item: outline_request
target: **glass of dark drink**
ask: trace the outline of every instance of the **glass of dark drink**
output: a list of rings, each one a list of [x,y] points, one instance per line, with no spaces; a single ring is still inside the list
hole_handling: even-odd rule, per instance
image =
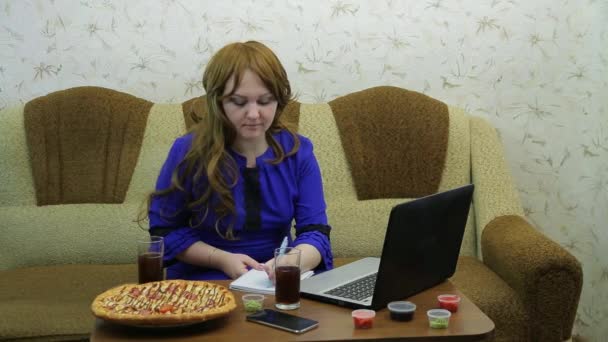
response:
[[[275,306],[282,310],[292,310],[300,307],[300,267],[301,251],[292,247],[278,248],[275,251],[275,279],[276,283],[275,288]]]
[[[149,238],[137,241],[138,261],[138,268],[139,282],[140,284],[150,282],[164,280],[164,273],[162,265],[163,264],[164,246],[163,237],[157,236],[150,236]]]

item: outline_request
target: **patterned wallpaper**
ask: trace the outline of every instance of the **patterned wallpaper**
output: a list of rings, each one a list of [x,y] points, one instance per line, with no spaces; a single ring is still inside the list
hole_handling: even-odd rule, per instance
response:
[[[227,42],[257,39],[272,47],[284,63],[301,102],[323,102],[351,92],[378,85],[392,85],[422,92],[490,120],[499,130],[527,215],[539,229],[569,250],[583,263],[585,282],[574,333],[582,340],[601,340],[608,332],[608,296],[608,101],[607,0],[384,0],[366,1],[344,0],[285,1],[105,0],[0,0],[0,109],[50,92],[74,86],[95,85],[121,90],[156,102],[179,102],[202,93],[201,74],[210,55]]]

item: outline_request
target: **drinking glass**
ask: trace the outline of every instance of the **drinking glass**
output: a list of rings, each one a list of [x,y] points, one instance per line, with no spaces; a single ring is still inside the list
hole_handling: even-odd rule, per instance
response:
[[[148,238],[137,241],[138,263],[139,284],[144,283],[163,280],[164,276],[163,268],[164,242],[163,237],[157,236],[151,236]]]
[[[274,255],[275,259],[274,267],[276,284],[275,285],[275,306],[280,309],[285,310],[292,310],[300,307],[300,267],[301,251],[293,247],[287,247],[285,248],[277,248]]]

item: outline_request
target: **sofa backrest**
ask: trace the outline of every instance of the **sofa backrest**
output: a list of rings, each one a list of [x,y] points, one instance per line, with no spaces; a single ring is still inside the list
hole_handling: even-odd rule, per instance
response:
[[[393,205],[415,197],[456,187],[471,181],[469,118],[464,112],[429,98],[430,103],[411,108],[398,101],[387,107],[386,97],[370,95],[368,91],[346,95],[329,103],[316,104],[290,103],[284,112],[286,121],[298,128],[298,132],[312,139],[322,172],[330,222],[333,228],[331,239],[336,257],[380,255],[390,209]],[[146,124],[141,136],[141,144],[124,198],[121,203],[70,203],[38,206],[24,117],[24,105],[8,108],[0,111],[0,169],[2,173],[0,180],[0,270],[25,266],[74,263],[129,263],[135,260],[134,240],[147,234],[134,220],[144,204],[145,197],[153,188],[159,171],[175,138],[185,133],[187,125],[191,124],[193,99],[180,104],[152,104],[146,116]],[[343,127],[348,124],[349,112],[343,110],[350,101],[362,109],[357,115],[382,115],[383,108],[391,108],[392,119],[401,118],[408,129],[419,130],[431,121],[437,123],[426,128],[427,134],[446,135],[447,147],[433,146],[432,150],[414,153],[417,157],[409,163],[418,173],[425,164],[424,155],[435,155],[435,161],[427,169],[429,174],[440,172],[438,176],[428,177],[423,186],[400,187],[401,195],[364,194],[358,193],[352,166],[344,148],[345,136],[349,131]],[[476,255],[476,237],[474,217],[470,214],[460,254]],[[417,113],[416,108],[436,108],[425,113],[445,116],[437,120],[412,119]],[[427,99],[420,94],[389,87],[388,94],[393,97],[401,93],[419,100]],[[398,172],[385,172],[384,175],[411,175],[404,178],[412,184],[417,185],[412,169],[403,169]],[[361,133],[377,137],[383,130],[369,129]],[[417,135],[407,132],[401,136],[412,140]],[[375,170],[363,170],[364,180]],[[389,155],[386,150],[379,150],[375,156]],[[447,123],[444,129],[436,129],[442,120]],[[428,146],[419,140],[416,149]],[[91,116],[89,120],[104,119],[99,116]],[[87,87],[89,91],[97,91],[101,88]],[[337,112],[343,108],[338,119],[332,108]],[[387,91],[381,87],[371,91]],[[398,129],[402,123],[393,125]],[[382,181],[376,177],[373,182]],[[410,110],[399,111],[402,107]]]
[[[448,135],[449,117],[447,105],[423,94],[395,87],[380,86],[349,94],[333,100],[328,103],[335,119],[339,135],[350,168],[358,200],[389,198],[421,197],[437,192],[445,162]]]
[[[132,174],[139,154],[150,108],[153,103],[118,91],[96,87],[76,87],[52,93],[29,101],[24,107],[24,126],[29,150],[31,166],[38,205],[81,203],[122,203],[130,183]]]
[[[429,193],[451,189],[470,182],[470,141],[468,116],[461,110],[446,106],[448,118],[446,149],[443,164],[438,166],[430,163],[426,173],[436,172],[439,166],[440,175],[436,190],[425,194],[422,186],[418,188],[418,196],[389,197],[369,199],[360,199],[353,175],[352,166],[347,157],[335,115],[330,104],[325,104],[301,104],[299,123],[299,132],[313,140],[316,156],[320,165],[324,182],[324,188],[328,209],[328,216],[332,227],[331,240],[335,255],[339,257],[360,256],[380,256],[390,211],[394,205]],[[475,225],[472,204],[460,254],[473,256],[477,255]],[[378,108],[382,108],[386,103],[381,96],[365,101],[365,111],[372,113],[381,113]],[[405,121],[417,121],[409,118],[421,114],[417,112],[398,111]],[[370,129],[364,133],[376,138],[385,132],[381,130]],[[428,111],[425,115],[442,115],[441,112]],[[379,149],[376,153],[380,155],[387,155],[386,151]],[[390,172],[383,172],[390,177],[401,176]],[[352,95],[364,97],[369,96],[363,92]],[[375,170],[366,170],[367,175],[373,175]],[[373,181],[380,182],[387,181],[376,177]],[[403,137],[411,138],[416,135],[404,134]],[[424,159],[411,162],[419,162],[424,166]],[[415,178],[405,181],[417,182]],[[421,129],[419,125],[411,129]],[[416,145],[421,149],[426,145]],[[402,92],[406,97],[412,95]],[[425,120],[419,121],[423,126]],[[434,132],[418,132],[421,134]],[[427,131],[435,128],[430,126]],[[405,90],[395,90],[400,93]],[[408,159],[404,156],[401,161]],[[424,152],[417,154],[424,156]]]
[[[135,221],[144,204],[145,195],[153,189],[159,171],[175,138],[185,133],[185,128],[181,104],[151,104],[145,112],[146,119],[139,136],[141,140],[125,192],[118,201],[105,201],[89,197],[86,204],[83,199],[71,201],[74,197],[62,197],[58,204],[37,205],[36,191],[24,117],[24,105],[8,108],[0,112],[0,171],[0,235],[0,270],[18,267],[54,264],[85,263],[133,263],[136,257],[134,240],[148,234]],[[103,127],[100,121],[107,123],[107,116],[91,116],[86,119],[90,121],[100,120],[81,127],[85,132],[91,127]],[[103,88],[87,87],[74,93],[93,99]],[[76,144],[72,163],[84,165],[90,160],[86,152],[79,161]],[[111,184],[117,184],[119,173],[113,172],[113,179],[103,180]],[[80,145],[84,154],[87,148],[100,145]],[[132,95],[120,93],[113,95],[128,98]],[[105,159],[97,163],[103,165],[112,160]],[[125,140],[129,141],[135,134],[131,132]],[[123,140],[124,135],[113,138]],[[64,177],[71,175],[64,173],[58,173]],[[121,111],[121,107],[115,107],[117,112]],[[81,180],[88,184],[84,176]]]
[[[367,89],[337,98],[328,103],[306,104],[295,101],[290,103],[283,114],[284,121],[296,127],[299,133],[310,138],[314,144],[315,153],[321,168],[330,224],[332,228],[331,238],[333,251],[337,257],[380,255],[391,207],[398,203],[470,183],[471,173],[469,116],[459,109],[422,94],[395,87],[382,86]],[[473,203],[470,212],[460,254],[474,256],[478,255]],[[183,103],[186,120],[192,123],[206,115],[205,96],[191,99]]]

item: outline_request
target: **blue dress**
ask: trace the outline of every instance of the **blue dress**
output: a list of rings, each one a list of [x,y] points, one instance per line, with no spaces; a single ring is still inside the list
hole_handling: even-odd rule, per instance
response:
[[[322,261],[314,271],[319,272],[333,268],[333,256],[331,250],[325,203],[319,166],[313,152],[313,145],[309,139],[299,135],[301,144],[296,154],[286,158],[276,166],[266,162],[275,159],[274,151],[269,147],[266,152],[257,158],[255,168],[246,168],[246,159],[232,150],[228,151],[238,164],[239,177],[236,185],[232,190],[236,211],[236,218],[233,230],[238,240],[225,240],[215,231],[216,215],[211,209],[204,220],[200,210],[183,209],[188,197],[200,195],[204,189],[205,184],[193,185],[191,179],[184,184],[184,191],[175,191],[165,196],[157,196],[152,200],[149,212],[150,234],[165,236],[165,252],[164,261],[167,268],[167,279],[228,279],[227,275],[219,270],[205,268],[181,262],[175,257],[196,242],[201,241],[228,252],[245,254],[260,262],[265,262],[273,258],[273,250],[278,247],[285,236],[289,236],[289,245],[293,246],[304,243],[312,245],[321,253]],[[156,184],[156,190],[169,188],[173,171],[186,154],[194,136],[190,134],[176,139],[162,168]],[[294,140],[288,132],[282,131],[273,135],[286,153],[290,151]],[[220,220],[219,228],[224,235],[231,217]],[[291,231],[292,220],[295,220],[296,239],[292,241]],[[190,227],[191,220],[195,227]],[[211,197],[212,202],[218,198]]]

